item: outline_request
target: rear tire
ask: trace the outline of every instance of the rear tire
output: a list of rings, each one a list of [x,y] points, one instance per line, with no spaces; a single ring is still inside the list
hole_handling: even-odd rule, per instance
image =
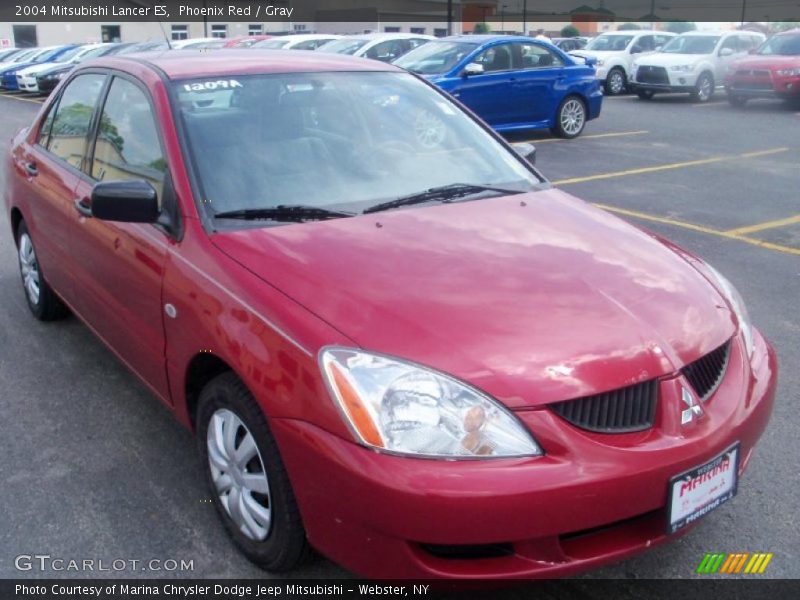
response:
[[[715,85],[713,76],[708,72],[704,72],[699,76],[695,86],[695,88],[691,95],[693,101],[703,103],[709,102],[713,97],[715,90]]]
[[[655,93],[653,90],[649,90],[639,89],[641,90],[637,90],[637,94],[640,99],[643,100],[650,100],[654,97]]]
[[[52,321],[61,319],[67,316],[69,312],[66,306],[50,287],[44,277],[38,260],[33,242],[25,222],[21,221],[17,229],[16,236],[18,255],[18,262],[24,290],[28,306],[32,314],[40,321]]]
[[[245,385],[233,372],[226,372],[214,378],[201,392],[197,412],[197,443],[215,506],[229,535],[248,559],[265,570],[278,573],[292,570],[308,558],[310,551],[301,517],[289,479],[277,446],[262,411]]]
[[[579,96],[569,96],[562,101],[557,110],[555,121],[555,126],[551,128],[551,132],[556,136],[567,139],[573,139],[581,134],[585,126],[587,118],[587,109],[586,104]]]

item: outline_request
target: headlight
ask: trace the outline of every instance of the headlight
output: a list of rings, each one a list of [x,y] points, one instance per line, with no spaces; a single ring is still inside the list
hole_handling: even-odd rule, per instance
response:
[[[476,458],[538,456],[544,453],[520,422],[504,408],[481,392],[448,376],[418,365],[349,348],[329,347],[320,353],[321,367],[334,399],[357,441],[367,446],[393,453],[442,458]]]
[[[672,71],[679,72],[689,72],[693,70],[693,65],[674,65],[670,67],[671,72]]]
[[[706,266],[717,281],[719,291],[722,292],[728,301],[737,318],[740,332],[741,331],[748,357],[751,357],[753,352],[753,342],[752,327],[746,307],[742,298],[736,289],[727,279],[711,266],[706,264]]]
[[[596,66],[603,66],[605,61],[602,59],[598,58],[596,61]]]
[[[787,77],[792,76],[800,76],[800,68],[790,68],[786,69],[781,69],[776,71],[778,75]]]

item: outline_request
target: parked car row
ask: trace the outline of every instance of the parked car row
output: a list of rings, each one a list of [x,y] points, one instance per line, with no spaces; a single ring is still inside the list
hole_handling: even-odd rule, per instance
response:
[[[607,95],[617,95],[627,90],[636,93],[642,100],[650,100],[658,93],[688,93],[696,102],[709,102],[718,89],[724,88],[731,104],[742,107],[750,98],[775,97],[796,102],[800,100],[800,28],[772,35],[768,40],[763,33],[752,31],[693,31],[678,35],[662,32],[646,31],[605,33],[596,37],[583,49],[569,54],[584,58],[594,58],[597,62],[596,76],[602,83]]]

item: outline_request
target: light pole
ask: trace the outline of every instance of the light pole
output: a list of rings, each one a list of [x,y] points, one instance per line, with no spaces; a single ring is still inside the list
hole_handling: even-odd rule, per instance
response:
[[[452,35],[452,8],[453,8],[452,4],[452,0],[447,0],[447,34],[448,36]]]
[[[741,26],[743,26],[745,21],[746,7],[746,0],[742,0],[742,5],[741,22]]]
[[[526,21],[527,17],[527,0],[523,0],[522,26],[522,35],[527,35],[527,25]]]
[[[501,32],[504,32],[505,28],[505,10],[507,7],[507,5],[503,4],[501,8]]]

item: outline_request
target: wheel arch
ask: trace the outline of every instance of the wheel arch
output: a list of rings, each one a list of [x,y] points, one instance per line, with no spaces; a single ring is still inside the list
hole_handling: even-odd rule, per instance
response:
[[[17,232],[21,223],[24,219],[21,210],[16,206],[11,208],[10,217],[10,222],[12,233],[13,238],[16,244],[17,238]]]
[[[212,379],[226,372],[236,373],[235,369],[221,357],[211,352],[201,351],[192,357],[186,365],[183,386],[183,400],[186,413],[192,431],[196,431],[196,417],[199,398],[203,389]]]

